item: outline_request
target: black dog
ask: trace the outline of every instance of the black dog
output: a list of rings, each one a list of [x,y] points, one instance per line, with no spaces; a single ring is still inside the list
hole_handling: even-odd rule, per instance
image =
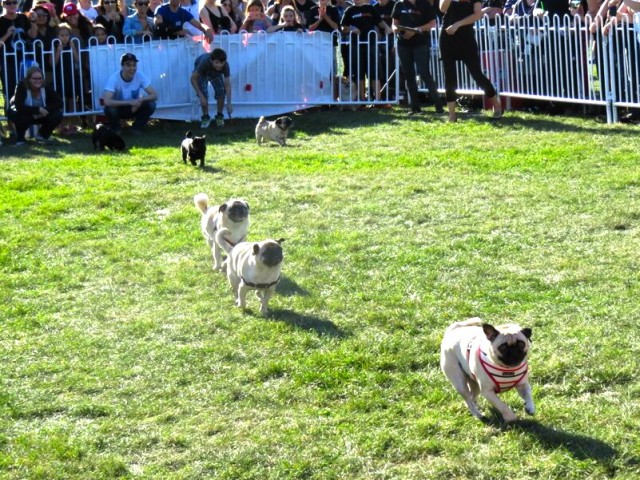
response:
[[[97,124],[94,129],[92,136],[92,140],[95,150],[105,151],[105,147],[111,150],[124,151],[126,147],[123,138],[105,124]]]
[[[206,149],[206,135],[199,137],[198,136],[192,137],[192,132],[188,131],[185,135],[186,138],[182,141],[181,147],[183,163],[187,164],[187,157],[192,165],[196,165],[198,159],[200,162],[199,166],[204,169]]]

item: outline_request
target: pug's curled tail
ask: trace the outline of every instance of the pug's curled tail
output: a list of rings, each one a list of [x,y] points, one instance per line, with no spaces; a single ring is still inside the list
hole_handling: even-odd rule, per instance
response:
[[[231,231],[228,229],[223,227],[216,232],[215,240],[218,245],[221,246],[227,255],[230,253],[233,247],[226,238],[231,236]]]
[[[194,203],[195,205],[201,212],[203,214],[207,211],[209,204],[209,199],[206,193],[200,193],[194,196]]]
[[[259,119],[258,123],[263,123],[265,121],[265,117],[263,116],[262,115]]]

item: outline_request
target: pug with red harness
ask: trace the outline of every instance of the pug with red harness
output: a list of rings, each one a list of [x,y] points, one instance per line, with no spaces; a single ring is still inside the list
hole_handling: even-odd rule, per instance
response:
[[[495,327],[475,317],[468,320],[451,324],[445,332],[441,345],[441,355],[440,359],[441,369],[457,391],[464,399],[472,415],[479,419],[483,418],[477,404],[477,398],[480,393],[499,411],[506,422],[511,422],[517,420],[515,413],[498,397],[499,393],[515,388],[524,401],[525,411],[532,416],[536,412],[528,379],[528,354],[531,344],[532,330],[515,324],[506,324]]]

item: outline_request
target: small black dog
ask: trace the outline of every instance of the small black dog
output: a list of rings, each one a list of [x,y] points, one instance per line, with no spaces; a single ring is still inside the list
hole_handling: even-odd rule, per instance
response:
[[[192,165],[196,165],[198,159],[200,162],[199,166],[204,169],[206,149],[206,135],[199,137],[197,136],[193,137],[191,131],[188,131],[185,135],[186,138],[182,141],[181,147],[183,163],[187,164],[187,157]]]
[[[92,136],[92,141],[94,146],[94,150],[104,151],[106,147],[110,150],[124,151],[126,147],[125,143],[121,136],[119,135],[108,126],[100,123],[95,126]]]

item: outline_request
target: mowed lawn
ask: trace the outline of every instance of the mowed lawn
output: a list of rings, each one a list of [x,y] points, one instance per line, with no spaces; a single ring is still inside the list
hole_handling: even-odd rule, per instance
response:
[[[593,119],[509,114],[498,124],[481,115],[461,115],[457,125],[431,114],[415,120],[396,110],[360,112],[312,111],[296,117],[289,147],[255,145],[253,120],[233,120],[223,129],[209,128],[206,169],[182,164],[178,147],[187,128],[200,133],[198,125],[170,121],[151,127],[145,137],[124,137],[131,147],[127,154],[94,152],[87,133],[53,146],[0,147],[0,479],[575,479],[640,479],[640,258],[640,127],[599,123]],[[533,329],[530,371],[537,413],[528,418],[515,391],[501,395],[523,421],[506,426],[483,399],[484,423],[473,418],[439,369],[439,345],[447,324],[476,315],[494,325],[513,321]],[[193,195],[205,191],[215,204],[236,196],[247,200],[251,208],[250,241],[285,237],[283,276],[266,317],[260,316],[258,300],[250,293],[247,312],[236,309],[225,276],[211,269],[211,255],[201,235]]]

